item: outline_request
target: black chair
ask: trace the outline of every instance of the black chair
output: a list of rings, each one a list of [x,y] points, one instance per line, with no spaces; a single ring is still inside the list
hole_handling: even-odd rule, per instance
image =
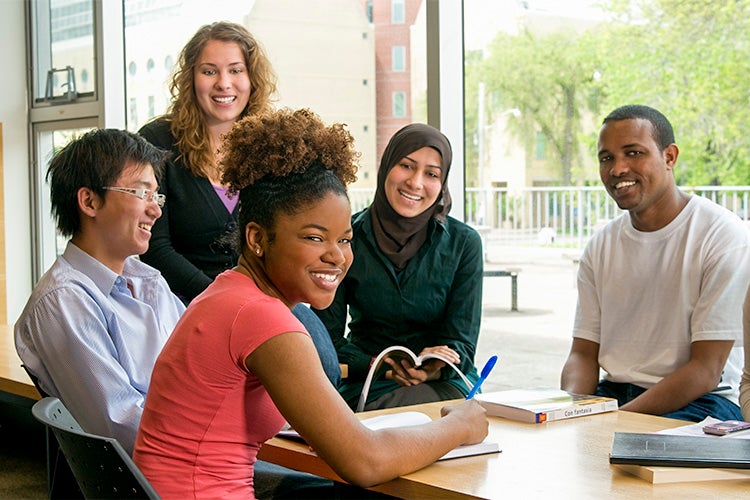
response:
[[[46,397],[34,404],[31,411],[35,418],[52,430],[80,488],[86,498],[138,498],[159,499],[158,495],[148,481],[116,439],[88,433],[84,431],[58,398]]]

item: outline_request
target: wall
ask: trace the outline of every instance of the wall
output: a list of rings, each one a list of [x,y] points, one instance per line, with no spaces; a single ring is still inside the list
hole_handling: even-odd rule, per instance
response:
[[[3,152],[5,233],[7,313],[7,320],[13,323],[20,313],[31,291],[31,273],[32,263],[30,202],[28,129],[24,5],[23,0],[0,0],[0,45],[3,49],[3,77],[0,81],[0,120],[3,124]]]
[[[376,84],[373,28],[367,21],[364,10],[359,4],[350,0],[328,0],[321,2],[290,0],[257,0],[245,23],[266,49],[278,77],[278,105],[295,108],[306,107],[316,112],[326,123],[337,122],[346,123],[355,140],[355,147],[362,155],[356,183],[352,187],[375,188],[377,168],[375,90]]]

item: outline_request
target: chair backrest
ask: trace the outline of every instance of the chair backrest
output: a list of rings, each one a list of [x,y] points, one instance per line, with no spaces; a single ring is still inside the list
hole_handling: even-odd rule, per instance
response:
[[[66,460],[62,455],[60,448],[51,428],[45,425],[46,457],[46,461],[48,492],[48,497],[52,499],[65,498],[70,500],[83,498],[83,495]],[[41,387],[35,373],[34,375],[24,363],[22,366],[27,373],[42,398],[50,397]]]
[[[140,498],[159,499],[158,495],[129,455],[115,439],[85,432],[59,399],[54,397],[46,397],[35,403],[31,410],[35,418],[50,428],[55,435],[81,490],[86,498]]]
[[[40,386],[38,379],[35,374],[33,374],[25,364],[20,365],[23,367],[26,372],[33,383],[33,384],[37,390],[40,394],[42,398],[50,396],[48,395]]]

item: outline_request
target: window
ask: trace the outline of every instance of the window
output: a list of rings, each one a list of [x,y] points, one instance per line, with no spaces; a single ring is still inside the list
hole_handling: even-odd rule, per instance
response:
[[[26,2],[29,14],[27,31],[29,38],[32,74],[30,80],[29,94],[33,96],[28,116],[31,138],[32,160],[29,165],[32,185],[30,194],[32,226],[30,230],[32,256],[31,281],[36,282],[63,249],[66,243],[57,232],[53,219],[50,214],[49,189],[45,179],[47,167],[53,154],[77,135],[92,128],[124,127],[126,110],[122,96],[125,64],[122,58],[122,28],[117,21],[121,19],[122,5],[115,1],[87,0],[39,0],[32,2]]]
[[[54,122],[38,124],[33,127],[35,142],[35,157],[40,159],[41,163],[34,173],[33,194],[35,204],[38,208],[37,219],[34,223],[36,230],[37,246],[34,258],[35,268],[33,272],[36,281],[51,265],[58,256],[63,253],[67,243],[67,239],[57,232],[56,225],[51,213],[51,208],[49,188],[45,176],[50,160],[54,153],[66,145],[69,141],[96,127],[90,120],[73,120],[62,125]]]
[[[130,98],[129,101],[129,114],[128,118],[129,122],[134,123],[138,123],[137,102],[136,98]]]
[[[354,187],[373,188],[375,176],[364,176],[365,171],[376,172],[381,141],[386,142],[395,129],[389,128],[392,111],[389,96],[396,90],[409,90],[411,85],[424,85],[424,75],[413,82],[405,81],[415,75],[400,73],[398,83],[380,76],[375,69],[375,53],[383,53],[388,74],[392,71],[387,60],[393,43],[380,42],[384,37],[375,36],[381,26],[386,30],[390,14],[387,0],[380,3],[345,0],[328,0],[324,2],[263,2],[262,13],[260,3],[243,0],[222,0],[221,14],[207,14],[204,0],[122,0],[124,5],[125,58],[138,64],[137,73],[125,73],[127,129],[135,132],[152,117],[165,113],[170,103],[169,84],[181,50],[199,27],[212,22],[222,20],[242,24],[257,38],[271,58],[278,78],[276,106],[311,107],[327,121],[345,123],[355,138],[357,149],[362,153],[360,174]],[[417,35],[409,42],[409,32],[419,26],[403,24],[396,28],[406,34],[399,35],[400,45],[407,46],[424,45],[424,35]],[[406,50],[402,47],[398,63],[403,69],[407,66]],[[409,109],[411,105],[401,98],[400,114]],[[296,25],[294,38],[284,26]],[[368,16],[380,16],[379,24],[373,24]],[[160,44],[153,43],[155,33],[160,33]],[[424,32],[424,14],[418,22]],[[156,61],[152,71],[147,71],[150,67],[149,60]],[[377,102],[378,91],[386,98]],[[421,4],[422,0],[409,0]]]
[[[32,34],[32,57],[34,106],[43,106],[76,101],[81,97],[93,97],[96,82],[82,76],[83,70],[94,76],[96,58],[94,39],[94,0],[79,0],[75,2],[60,0],[29,2],[33,27]]]
[[[391,5],[391,20],[392,24],[401,24],[405,23],[405,7],[404,0],[392,0]]]
[[[291,12],[286,2],[263,2],[263,17],[258,11],[261,3],[244,0],[224,0],[214,15],[205,10],[205,0],[36,0],[24,3],[29,13],[28,23],[30,66],[35,70],[29,79],[28,95],[33,96],[29,119],[31,127],[42,126],[51,133],[77,127],[118,127],[135,131],[149,119],[165,112],[170,102],[169,79],[180,50],[199,26],[219,20],[235,21],[248,27],[273,57],[279,78],[278,105],[314,108],[325,120],[346,123],[362,156],[356,188],[372,189],[375,185],[379,155],[391,135],[407,120],[427,121],[427,108],[438,109],[436,98],[428,99],[426,66],[415,68],[407,56],[423,62],[427,60],[426,11],[437,10],[438,2],[421,0],[377,1],[328,0],[324,2],[294,2]],[[399,30],[399,43],[405,47],[401,65],[410,71],[397,74],[398,79],[382,78],[375,68],[375,52],[387,58],[392,42],[382,35],[393,29]],[[49,189],[43,182],[30,196],[34,223],[31,245],[35,260],[43,251],[36,242],[54,240],[54,226],[49,235],[36,219],[49,215],[48,209],[37,202],[37,194],[44,195]],[[43,102],[49,69],[66,70],[52,75],[57,95],[69,88],[67,66],[72,68],[79,99],[73,104]],[[28,175],[42,178],[51,151],[36,144],[50,141],[30,133],[35,153]],[[440,2],[441,22],[461,19],[459,2]],[[453,186],[455,204],[452,214],[459,215],[463,204],[458,186]],[[36,281],[46,267],[35,262],[31,281]],[[282,23],[299,25],[292,40]],[[448,131],[456,119],[443,118],[443,129]],[[448,132],[452,140],[460,140],[456,131]],[[154,43],[154,34],[159,33],[159,43]],[[414,108],[424,113],[413,117]],[[458,156],[462,148],[455,144]],[[398,124],[391,118],[399,116]]]
[[[536,135],[535,148],[535,156],[537,160],[544,160],[546,157],[546,146],[547,142],[546,137],[541,131],[537,131]]]
[[[401,72],[406,70],[405,55],[406,51],[404,46],[392,46],[392,70]]]
[[[393,117],[397,118],[401,118],[406,117],[406,93],[401,91],[393,92]]]

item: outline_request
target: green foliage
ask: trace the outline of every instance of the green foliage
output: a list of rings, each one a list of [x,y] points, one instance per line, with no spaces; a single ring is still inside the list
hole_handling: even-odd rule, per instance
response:
[[[497,112],[516,107],[523,113],[512,128],[517,138],[527,147],[538,129],[543,132],[553,153],[564,184],[589,182],[581,165],[593,163],[596,132],[603,116],[618,106],[631,103],[647,104],[661,110],[673,124],[681,154],[675,174],[681,185],[727,185],[750,184],[750,135],[745,133],[750,116],[750,0],[610,0],[604,4],[610,19],[583,31],[562,30],[540,33],[523,30],[515,35],[499,33],[481,60],[475,55],[466,62],[467,82],[485,81],[491,98],[487,100],[488,120],[493,119],[490,110]],[[472,110],[471,96],[467,83],[467,110]]]
[[[580,43],[580,37],[572,31],[560,31],[547,34],[537,34],[525,29],[520,35],[498,34],[489,47],[489,54],[475,70],[484,78],[492,106],[488,106],[488,123],[494,120],[492,109],[497,113],[512,108],[518,108],[522,113],[513,122],[515,135],[532,142],[535,129],[541,131],[555,155],[554,160],[562,171],[562,184],[570,184],[572,180],[571,173],[573,166],[581,161],[581,138],[580,134],[582,114],[588,107],[589,87],[593,81],[595,67],[591,58],[581,56],[586,53],[585,45]]]
[[[673,124],[681,152],[676,175],[679,183],[685,185],[729,185],[750,183],[750,159],[747,155],[750,141],[745,131],[749,116],[750,80],[750,2],[746,0],[723,1],[699,0],[616,0],[610,3],[613,13],[641,13],[643,22],[623,17],[626,22],[613,22],[603,30],[602,45],[605,54],[618,54],[618,58],[608,57],[601,60],[606,99],[612,108],[630,101],[654,106],[664,112]]]

